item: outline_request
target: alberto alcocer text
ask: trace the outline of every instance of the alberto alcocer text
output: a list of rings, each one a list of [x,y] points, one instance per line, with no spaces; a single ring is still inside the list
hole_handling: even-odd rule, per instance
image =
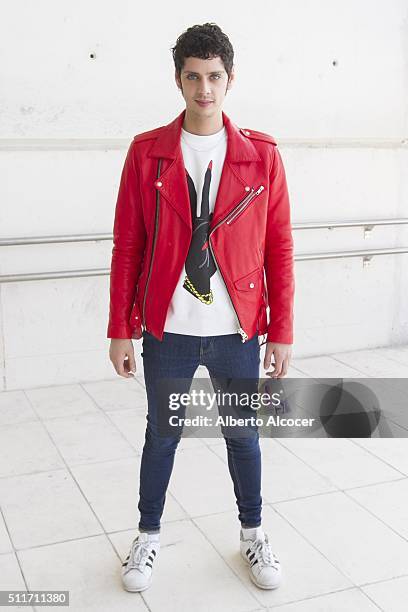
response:
[[[222,426],[226,427],[237,426],[243,426],[245,427],[252,426],[301,427],[313,426],[315,418],[288,418],[277,415],[271,415],[265,420],[259,417],[237,418],[230,415],[224,416],[219,415],[216,419],[207,416],[199,415],[192,417],[182,417],[175,415],[169,416],[169,425],[176,427],[186,426],[199,427],[203,427]]]

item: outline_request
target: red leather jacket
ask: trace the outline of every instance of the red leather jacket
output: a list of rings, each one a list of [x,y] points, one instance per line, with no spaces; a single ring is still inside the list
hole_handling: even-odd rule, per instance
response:
[[[244,342],[255,334],[266,335],[266,341],[292,344],[293,340],[293,300],[294,296],[293,241],[291,232],[290,207],[284,167],[275,141],[270,135],[257,131],[239,128],[222,112],[228,139],[226,155],[209,231],[209,247],[223,279],[239,322],[239,332]],[[180,137],[186,109],[168,124],[135,136],[129,148],[122,172],[115,212],[110,282],[110,300],[107,338],[141,338],[143,328],[162,341],[168,307],[184,265],[192,236],[192,223],[187,181],[180,144]]]

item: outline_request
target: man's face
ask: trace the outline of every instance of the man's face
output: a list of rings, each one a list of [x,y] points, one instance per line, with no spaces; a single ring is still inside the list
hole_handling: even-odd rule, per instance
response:
[[[201,117],[210,117],[219,112],[221,108],[228,88],[230,89],[234,76],[233,68],[228,82],[228,76],[221,58],[217,56],[210,59],[203,59],[192,57],[186,58],[179,78],[176,72],[175,76],[177,85],[181,90],[186,103],[186,107],[187,111]],[[210,101],[207,103],[200,103],[200,101]]]

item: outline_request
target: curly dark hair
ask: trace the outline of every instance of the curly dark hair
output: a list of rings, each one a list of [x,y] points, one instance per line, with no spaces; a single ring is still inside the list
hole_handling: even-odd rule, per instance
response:
[[[209,59],[216,56],[220,57],[223,63],[229,79],[232,70],[234,54],[232,45],[228,37],[217,24],[211,22],[200,25],[194,25],[190,27],[178,37],[175,45],[171,49],[176,70],[179,76],[184,65],[185,58],[190,57],[196,57],[202,59]]]

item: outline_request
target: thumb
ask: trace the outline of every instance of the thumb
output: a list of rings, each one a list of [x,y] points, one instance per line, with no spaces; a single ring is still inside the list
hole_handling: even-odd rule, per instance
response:
[[[132,352],[128,354],[128,359],[129,371],[135,373],[136,371],[136,362],[134,353],[132,350]]]
[[[265,352],[264,363],[264,368],[265,370],[269,368],[271,365],[271,360],[273,353],[273,347],[267,344]]]

